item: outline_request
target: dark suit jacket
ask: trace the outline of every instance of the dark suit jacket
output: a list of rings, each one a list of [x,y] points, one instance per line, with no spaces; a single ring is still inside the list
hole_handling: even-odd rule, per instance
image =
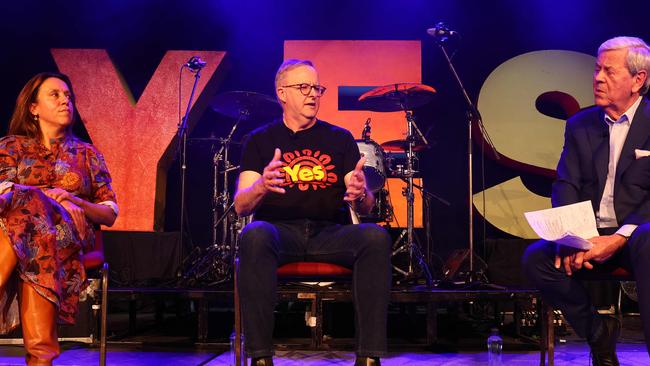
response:
[[[600,107],[591,107],[577,113],[567,121],[563,151],[557,167],[557,180],[553,183],[552,196],[553,207],[590,200],[595,212],[598,210],[606,181],[609,155],[609,130],[604,118],[604,113]],[[650,150],[650,102],[644,97],[635,114],[618,162],[614,186],[614,208],[619,225],[630,224],[639,225],[650,221],[650,157],[635,159],[635,149]]]

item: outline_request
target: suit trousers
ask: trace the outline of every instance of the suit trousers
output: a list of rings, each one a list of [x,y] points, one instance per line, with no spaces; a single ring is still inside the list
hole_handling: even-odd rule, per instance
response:
[[[556,243],[540,240],[530,245],[525,252],[522,259],[524,272],[533,285],[539,289],[544,300],[561,311],[579,336],[589,339],[600,324],[600,320],[585,288],[580,280],[567,275],[563,266],[559,269],[554,267],[554,260],[556,253]],[[607,273],[620,266],[633,273],[636,281],[639,300],[639,305],[647,348],[650,350],[650,222],[637,227],[623,248],[607,261],[601,264],[593,263],[595,268],[591,270],[583,268],[579,271],[600,271]],[[601,234],[613,233],[616,229],[602,231]]]
[[[305,220],[292,220],[279,222],[255,221],[245,227],[242,233],[239,256],[239,287],[246,351],[249,357],[264,357],[273,355],[272,335],[274,322],[273,313],[277,299],[277,267],[287,263],[304,261],[325,262],[341,265],[353,269],[353,294],[355,317],[356,355],[362,357],[378,357],[386,354],[386,324],[391,282],[391,238],[387,231],[375,224],[341,225],[328,222]]]

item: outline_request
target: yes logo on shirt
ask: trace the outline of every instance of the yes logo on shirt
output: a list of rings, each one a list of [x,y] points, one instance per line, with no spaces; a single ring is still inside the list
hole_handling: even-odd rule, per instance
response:
[[[314,152],[309,149],[304,149],[299,151],[297,150],[283,153],[282,157],[286,165],[281,168],[285,174],[285,181],[282,186],[294,187],[296,184],[301,191],[307,191],[310,187],[314,190],[331,186],[338,181],[338,177],[333,171],[334,165],[328,165],[331,161],[331,157],[327,154],[321,153],[319,150]]]

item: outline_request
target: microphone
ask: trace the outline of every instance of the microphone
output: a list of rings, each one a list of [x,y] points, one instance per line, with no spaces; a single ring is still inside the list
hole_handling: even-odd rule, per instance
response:
[[[370,138],[371,128],[370,124],[371,122],[371,118],[369,117],[365,122],[364,128],[363,128],[361,136],[362,139],[367,142]]]
[[[187,67],[191,71],[195,72],[201,69],[207,65],[208,64],[204,61],[198,56],[192,56],[183,66]]]
[[[438,22],[435,27],[427,29],[427,33],[434,38],[444,42],[451,37],[459,36],[459,33],[455,31],[449,29],[446,24],[442,22]]]

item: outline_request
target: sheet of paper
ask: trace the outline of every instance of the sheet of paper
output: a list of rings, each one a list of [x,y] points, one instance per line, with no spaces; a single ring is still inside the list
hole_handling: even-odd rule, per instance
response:
[[[553,241],[565,246],[573,247],[574,248],[584,250],[589,250],[594,245],[586,239],[582,238],[578,236],[572,235],[568,235],[564,236]]]
[[[526,212],[525,216],[530,226],[541,238],[575,248],[586,250],[590,249],[592,245],[587,239],[599,235],[597,230],[595,217],[592,206],[590,201],[584,201],[579,203],[558,207],[536,211]]]

